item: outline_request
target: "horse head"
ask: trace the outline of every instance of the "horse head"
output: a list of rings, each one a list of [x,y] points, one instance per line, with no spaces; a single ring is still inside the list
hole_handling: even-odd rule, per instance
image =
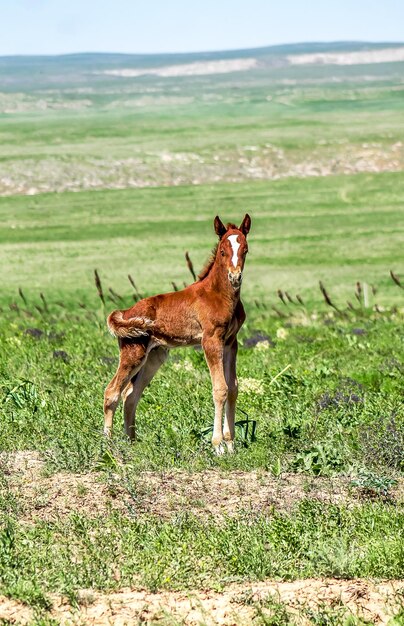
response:
[[[217,252],[216,263],[220,264],[223,269],[227,271],[227,276],[230,283],[235,291],[240,289],[245,260],[248,249],[247,238],[251,225],[251,218],[247,213],[238,229],[235,224],[228,223],[226,227],[217,215],[214,222],[215,231],[220,239]]]

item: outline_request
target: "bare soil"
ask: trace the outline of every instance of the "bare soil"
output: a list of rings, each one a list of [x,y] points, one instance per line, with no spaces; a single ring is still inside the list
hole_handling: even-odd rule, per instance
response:
[[[18,504],[17,513],[22,521],[33,524],[38,520],[54,520],[74,512],[96,517],[115,509],[129,515],[155,515],[165,519],[186,510],[202,518],[239,515],[245,512],[270,513],[275,510],[289,510],[300,500],[307,497],[326,503],[345,502],[354,506],[363,495],[349,487],[349,479],[310,478],[288,474],[275,478],[266,472],[234,472],[230,475],[214,470],[191,474],[181,471],[158,473],[146,472],[134,482],[121,473],[105,478],[105,473],[72,474],[61,472],[48,476],[43,458],[37,451],[22,451],[0,454],[1,485],[14,495]],[[72,607],[66,598],[53,594],[50,598],[52,605],[51,615],[60,624],[107,624],[162,623],[238,625],[252,623],[258,614],[270,614],[274,602],[283,602],[288,612],[293,613],[297,624],[309,624],[309,612],[322,611],[326,607],[360,616],[373,624],[387,624],[389,617],[397,611],[397,599],[404,594],[404,581],[375,582],[363,580],[312,579],[289,582],[270,581],[229,585],[222,592],[202,590],[152,593],[143,589],[123,589],[115,593],[104,594],[82,589],[78,595],[79,607]],[[0,597],[0,619],[12,624],[29,624],[33,618],[33,609],[12,599]],[[397,500],[403,500],[404,485],[402,480],[392,495]]]
[[[269,615],[274,601],[284,603],[287,611],[294,616],[297,624],[310,624],[309,615],[329,607],[340,612],[362,617],[369,623],[377,625],[387,624],[390,617],[397,612],[397,599],[404,590],[404,581],[375,582],[364,580],[309,579],[290,582],[263,581],[258,583],[230,585],[221,592],[197,590],[190,592],[173,592],[151,593],[142,589],[124,589],[116,593],[102,594],[83,589],[79,594],[79,608],[73,608],[65,597],[53,596],[51,615],[59,623],[96,625],[113,624],[121,626],[125,624],[146,623],[173,624],[173,622],[189,625],[211,625],[218,624],[227,626],[252,623],[258,612]],[[33,616],[33,610],[16,601],[0,596],[0,619],[12,624],[28,624]]]
[[[213,155],[205,152],[193,153],[158,151],[146,155],[139,153],[118,160],[110,157],[85,156],[79,160],[72,157],[50,155],[41,159],[24,158],[3,162],[0,174],[0,197],[17,194],[32,195],[48,192],[58,192],[100,189],[120,189],[144,187],[212,184],[218,182],[234,182],[256,180],[276,180],[291,177],[313,177],[370,172],[376,173],[400,171],[404,170],[404,151],[402,142],[396,141],[384,145],[378,144],[317,146],[309,153],[288,154],[282,149],[272,145],[240,147],[237,151],[222,150]],[[287,98],[278,102],[288,107],[292,104]]]
[[[94,517],[116,510],[131,516],[151,515],[163,518],[169,518],[186,511],[200,518],[235,516],[247,512],[251,514],[270,514],[275,511],[289,511],[300,501],[307,498],[314,499],[324,503],[343,503],[354,506],[361,500],[376,495],[350,486],[350,479],[342,477],[329,478],[321,477],[311,477],[295,474],[283,474],[277,478],[264,471],[222,473],[214,469],[191,474],[184,471],[156,472],[144,472],[139,476],[134,477],[127,473],[123,465],[121,473],[106,474],[99,472],[80,474],[61,472],[50,475],[44,473],[45,463],[38,452],[21,451],[16,453],[0,455],[0,467],[8,489],[15,497],[18,504],[17,512],[21,520],[32,523],[38,520],[53,521],[75,512]],[[390,497],[397,502],[404,502],[404,480],[400,480]]]

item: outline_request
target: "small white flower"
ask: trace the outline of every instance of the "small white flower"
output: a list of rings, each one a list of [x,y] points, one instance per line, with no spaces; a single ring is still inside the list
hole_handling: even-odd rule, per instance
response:
[[[252,378],[238,378],[238,387],[240,392],[245,393],[254,393],[260,395],[264,395],[264,389],[263,382],[260,380]]]
[[[289,333],[288,330],[282,327],[280,327],[279,329],[278,327],[276,334],[277,338],[281,340],[285,340],[288,336]]]
[[[259,351],[264,351],[269,349],[270,347],[269,341],[267,340],[263,340],[256,343],[255,349]]]
[[[187,360],[183,362],[183,369],[188,372],[193,372],[194,370],[194,368],[191,362]]]
[[[178,361],[174,362],[172,366],[174,370],[178,371],[182,370],[188,372],[193,372],[194,368],[191,362],[187,360],[183,361],[184,362]]]

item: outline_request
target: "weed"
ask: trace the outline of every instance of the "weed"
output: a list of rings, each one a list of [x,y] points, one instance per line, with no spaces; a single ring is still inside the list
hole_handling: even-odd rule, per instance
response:
[[[294,621],[285,604],[269,594],[265,599],[261,599],[254,604],[257,619],[259,624],[263,626],[293,626]]]
[[[363,460],[370,466],[378,468],[385,467],[399,471],[404,469],[404,424],[402,419],[397,415],[393,413],[390,417],[381,416],[369,423],[365,423],[361,425],[359,430],[360,444],[363,456]]]
[[[397,480],[393,478],[377,474],[366,470],[359,473],[357,477],[351,481],[351,485],[358,488],[363,494],[371,497],[374,496],[382,496],[386,498],[390,497],[390,492],[391,488],[397,485]]]
[[[304,608],[301,613],[308,619],[310,624],[314,626],[364,626],[373,624],[373,621],[368,621],[368,620],[356,617],[344,606],[338,607],[331,607],[319,604],[316,608]]]
[[[301,453],[297,454],[292,463],[293,468],[297,471],[308,473],[317,476],[323,475],[324,476],[335,474],[346,468],[346,456],[343,450],[343,444],[335,439],[322,443],[315,444]]]

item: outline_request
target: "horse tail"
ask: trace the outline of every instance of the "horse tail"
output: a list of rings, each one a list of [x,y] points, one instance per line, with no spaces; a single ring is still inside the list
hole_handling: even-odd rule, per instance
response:
[[[135,317],[124,319],[123,312],[119,310],[115,310],[107,317],[107,323],[110,333],[117,338],[123,338],[147,336],[153,329],[154,321],[146,317]]]

